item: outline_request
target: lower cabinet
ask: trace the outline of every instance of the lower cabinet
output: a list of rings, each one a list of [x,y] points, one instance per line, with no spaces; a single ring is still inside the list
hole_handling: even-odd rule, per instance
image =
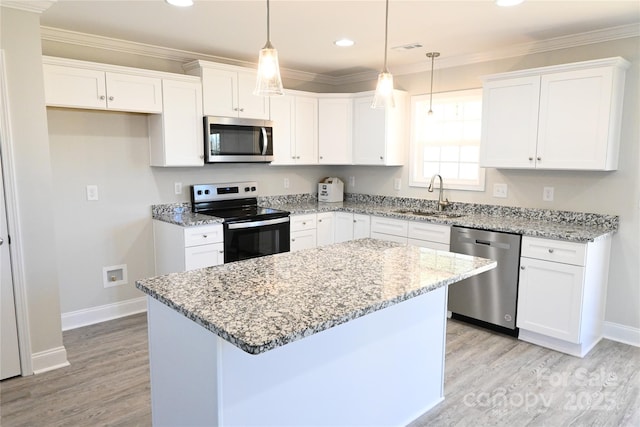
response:
[[[334,243],[334,212],[325,212],[317,214],[317,246],[322,246],[329,245]]]
[[[580,357],[584,356],[602,338],[611,238],[585,243],[577,243],[535,238],[524,236],[522,242],[519,285],[517,325],[520,329],[520,339]]]
[[[438,250],[449,251],[450,241],[450,226],[446,225],[428,223],[416,221],[409,221],[408,226],[408,244]]]
[[[224,260],[223,229],[222,224],[215,224],[190,227],[184,227],[154,219],[153,225],[155,252],[155,266],[156,274],[160,275],[190,270],[223,264]]]
[[[335,243],[345,242],[351,240],[370,237],[370,226],[371,220],[369,215],[358,214],[354,214],[346,212],[336,212],[334,220],[335,224],[334,231],[334,239]]]
[[[317,218],[315,213],[311,214],[291,215],[290,220],[290,251],[292,252],[304,249],[312,248],[317,246],[316,224]]]
[[[400,243],[408,243],[408,221],[384,217],[371,216],[371,232],[370,237]]]

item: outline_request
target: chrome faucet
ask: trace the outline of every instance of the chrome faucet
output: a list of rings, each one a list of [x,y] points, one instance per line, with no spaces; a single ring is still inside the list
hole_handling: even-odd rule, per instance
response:
[[[434,191],[434,182],[436,177],[438,177],[440,181],[439,195],[438,202],[438,206],[437,210],[442,212],[445,208],[445,207],[449,205],[449,203],[448,199],[443,200],[443,181],[441,175],[435,173],[431,179],[428,189],[427,190],[427,191],[432,192]]]

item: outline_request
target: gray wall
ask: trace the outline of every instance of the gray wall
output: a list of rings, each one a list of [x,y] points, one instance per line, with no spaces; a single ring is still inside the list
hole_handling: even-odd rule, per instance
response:
[[[356,177],[356,187],[348,190],[355,192],[434,199],[434,195],[421,188],[408,188],[408,167],[278,167],[263,165],[221,165],[198,168],[165,169],[148,167],[144,116],[139,115],[50,109],[48,113],[54,181],[56,233],[60,236],[56,244],[60,259],[58,263],[62,312],[66,312],[122,300],[138,294],[130,287],[103,289],[100,277],[102,266],[127,262],[130,270],[130,280],[152,274],[152,243],[149,204],[188,200],[188,195],[173,195],[173,181],[187,184],[242,179],[259,180],[264,195],[314,192],[318,178],[332,175]],[[614,237],[606,318],[612,322],[640,329],[639,206],[640,178],[638,171],[640,160],[638,123],[639,38],[633,38],[436,71],[434,85],[435,92],[481,87],[479,75],[621,55],[632,62],[627,79],[619,170],[614,172],[515,171],[487,169],[486,192],[447,191],[447,197],[453,201],[486,203],[615,214],[621,217],[620,232]],[[152,69],[180,72],[179,64],[136,56],[44,42],[44,54],[140,67],[142,62]],[[397,86],[414,94],[428,93],[428,72],[395,77]],[[330,89],[314,83],[285,82],[285,86],[318,91],[359,91],[372,89],[373,82]],[[85,202],[84,187],[88,184],[99,184],[101,198],[100,202]],[[495,182],[509,184],[509,198],[494,199],[490,193]],[[555,186],[555,202],[542,202],[543,186]],[[402,179],[402,190],[393,191],[393,179],[397,177]],[[72,274],[72,266],[82,264],[82,274]],[[290,177],[291,189],[284,190],[283,177]],[[80,234],[79,229],[91,230]],[[94,250],[80,250],[84,246]]]
[[[58,283],[58,260],[56,256],[56,238],[54,224],[54,192],[52,186],[50,157],[43,84],[39,15],[2,7],[0,11],[0,45],[5,54],[8,92],[12,150],[19,219],[20,244],[22,248],[24,283],[32,354],[62,346],[62,341]]]

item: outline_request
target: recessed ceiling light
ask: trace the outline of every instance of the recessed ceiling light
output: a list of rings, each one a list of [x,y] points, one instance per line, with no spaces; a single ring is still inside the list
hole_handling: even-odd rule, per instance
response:
[[[350,47],[354,45],[355,43],[353,40],[345,38],[340,39],[333,42],[336,46],[343,47]]]
[[[496,0],[496,4],[499,6],[508,7],[517,5],[523,2],[525,0]]]
[[[164,0],[169,4],[174,6],[183,7],[188,7],[194,5],[193,0]]]

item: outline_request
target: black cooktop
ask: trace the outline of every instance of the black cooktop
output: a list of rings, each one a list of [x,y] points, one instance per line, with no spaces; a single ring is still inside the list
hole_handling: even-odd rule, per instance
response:
[[[257,221],[270,219],[281,218],[289,216],[289,212],[282,210],[262,207],[258,206],[256,198],[245,198],[220,201],[196,202],[192,207],[193,212],[222,218],[227,222]]]

